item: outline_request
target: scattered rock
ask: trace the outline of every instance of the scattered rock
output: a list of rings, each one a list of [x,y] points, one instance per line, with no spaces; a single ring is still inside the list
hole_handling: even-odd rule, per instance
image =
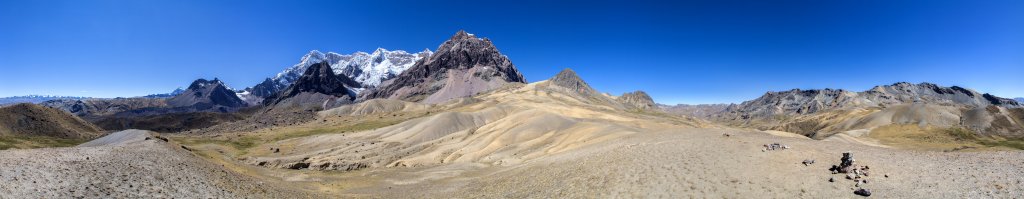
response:
[[[802,163],[806,166],[808,166],[815,163],[815,160],[811,159],[805,159]]]
[[[295,162],[297,163],[292,163],[286,166],[286,168],[296,170],[308,168],[310,165],[310,163],[302,162]]]
[[[834,177],[830,177],[828,181],[831,182],[835,182],[835,181]]]
[[[870,196],[871,196],[872,193],[867,189],[856,189],[858,190],[854,191],[854,194],[867,197]]]
[[[776,150],[778,150],[789,149],[790,147],[786,145],[783,145],[779,143],[773,143],[771,144],[767,144],[763,145],[765,151]]]

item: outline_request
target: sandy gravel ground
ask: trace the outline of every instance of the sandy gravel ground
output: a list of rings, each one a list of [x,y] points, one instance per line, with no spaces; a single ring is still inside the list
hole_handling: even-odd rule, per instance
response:
[[[1024,195],[1024,152],[1016,151],[992,152],[932,152],[899,150],[843,143],[774,136],[759,132],[740,132],[733,130],[695,129],[677,129],[633,135],[620,141],[559,154],[511,167],[451,165],[414,171],[400,172],[377,187],[349,190],[356,195],[390,198],[679,198],[860,198],[854,192],[857,184],[842,174],[832,174],[827,168],[840,163],[841,152],[852,152],[858,165],[869,165],[871,173],[867,183],[860,186],[871,190],[875,198],[1018,198]],[[776,142],[788,145],[791,149],[762,152],[763,145]],[[801,162],[806,159],[813,159],[816,163],[805,167]],[[409,179],[433,179],[410,183]],[[733,136],[724,137],[723,132]]]
[[[252,198],[287,198],[304,197],[303,193],[276,188],[273,184],[233,173],[193,155],[179,146],[152,138],[149,140],[117,141],[98,146],[0,151],[0,198]],[[126,136],[116,133],[125,137],[145,138],[145,136]]]

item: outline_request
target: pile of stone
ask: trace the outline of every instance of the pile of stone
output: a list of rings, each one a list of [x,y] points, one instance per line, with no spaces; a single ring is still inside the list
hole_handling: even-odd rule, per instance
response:
[[[860,166],[856,165],[855,160],[850,152],[844,152],[839,165],[833,165],[829,170],[834,174],[838,174],[842,173],[846,174],[846,179],[855,181],[855,187],[858,187],[856,191],[854,191],[855,194],[863,196],[870,196],[871,194],[870,190],[861,188],[858,188],[863,185],[868,183],[867,177],[869,176],[870,172],[870,167],[866,166]],[[828,182],[835,182],[834,178],[830,178]]]
[[[767,144],[763,145],[764,149],[761,151],[767,151],[780,150],[789,149],[790,147],[786,145],[783,145],[779,143],[775,143],[771,144]]]

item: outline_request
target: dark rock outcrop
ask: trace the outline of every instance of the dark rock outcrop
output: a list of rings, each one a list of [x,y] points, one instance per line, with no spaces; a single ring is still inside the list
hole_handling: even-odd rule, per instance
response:
[[[497,88],[509,83],[526,83],[525,79],[506,56],[502,55],[489,39],[476,37],[464,31],[459,31],[447,41],[440,45],[433,55],[417,62],[410,68],[396,77],[383,83],[379,88],[361,95],[360,100],[379,98],[398,99],[409,101],[422,101],[428,103],[437,103],[460,97],[465,97]]]

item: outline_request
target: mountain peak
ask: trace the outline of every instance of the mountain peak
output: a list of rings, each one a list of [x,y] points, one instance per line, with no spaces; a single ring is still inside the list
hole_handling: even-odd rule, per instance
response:
[[[570,68],[566,68],[560,72],[550,79],[551,84],[562,87],[567,88],[579,93],[584,94],[591,94],[597,92],[591,87]]]
[[[247,105],[245,102],[238,98],[234,91],[230,90],[226,85],[217,78],[210,80],[201,78],[196,80],[184,91],[167,100],[168,105],[176,107],[182,107],[193,106],[199,104],[218,105],[228,107],[243,107]]]
[[[474,34],[469,33],[463,30],[459,30],[456,34],[452,36],[450,40],[458,40],[463,39],[476,38]]]
[[[473,35],[460,30],[448,40],[441,44],[433,54],[429,57],[417,62],[406,71],[397,76],[393,80],[377,89],[362,95],[362,99],[386,98],[433,103],[446,101],[450,99],[469,96],[499,87],[507,83],[526,83],[525,79],[506,56],[502,55],[498,50],[489,40],[479,39]]]
[[[637,90],[632,92],[622,94],[621,96],[617,98],[619,102],[636,109],[643,110],[655,109],[656,105],[652,98],[644,91]]]
[[[202,78],[201,78],[192,82],[188,88],[188,90],[196,90],[205,88],[212,85],[212,86],[223,85],[223,81],[222,83],[218,78],[214,78],[213,80],[209,80]]]
[[[267,98],[263,104],[273,104],[289,98],[293,97],[302,93],[316,93],[340,97],[348,96],[354,98],[354,93],[350,88],[362,87],[358,83],[345,76],[335,74],[328,62],[319,62],[309,67],[296,81],[281,92]]]

